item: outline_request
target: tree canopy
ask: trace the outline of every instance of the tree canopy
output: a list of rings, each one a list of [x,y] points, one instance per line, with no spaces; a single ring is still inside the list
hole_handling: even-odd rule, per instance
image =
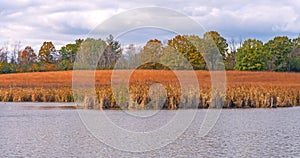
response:
[[[216,31],[210,31],[205,33],[202,37],[195,35],[178,35],[168,40],[167,44],[163,44],[159,39],[150,39],[144,46],[132,44],[122,47],[120,42],[110,35],[104,40],[91,38],[83,39],[78,39],[73,43],[69,43],[61,47],[58,51],[51,41],[45,41],[40,48],[37,55],[31,46],[26,46],[22,49],[19,41],[11,46],[5,45],[0,48],[0,73],[5,73],[33,71],[41,71],[70,70],[79,68],[90,69],[91,65],[98,69],[114,69],[118,62],[117,69],[130,69],[134,68],[145,69],[180,69],[185,70],[191,67],[196,70],[218,70],[225,66],[228,70],[263,71],[291,71],[300,72],[300,37],[291,39],[286,36],[277,36],[265,43],[256,39],[247,39],[244,41],[240,40],[239,45],[232,39],[229,45],[224,37]],[[74,64],[76,60],[77,65]],[[143,63],[143,65],[137,65]]]
[[[266,53],[268,57],[268,70],[273,71],[288,71],[289,63],[290,65],[290,59],[292,51],[292,47],[293,45],[291,40],[286,36],[279,36],[267,42],[264,46],[264,50]]]
[[[55,46],[51,43],[53,42],[44,42],[39,51],[39,53],[38,57],[41,62],[49,63],[53,63],[54,61],[54,57],[53,55],[56,51]]]
[[[236,61],[235,69],[238,70],[265,70],[266,68],[266,53],[264,53],[263,48],[263,42],[255,39],[248,39],[243,43],[241,47],[237,50]]]

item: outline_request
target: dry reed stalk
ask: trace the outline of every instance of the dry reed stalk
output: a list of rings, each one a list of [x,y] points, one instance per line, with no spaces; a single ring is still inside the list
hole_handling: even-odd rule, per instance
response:
[[[180,88],[180,84],[175,75],[172,71],[150,70],[138,70],[133,73],[130,79],[129,91],[121,87],[113,91],[110,87],[111,81],[111,75],[113,71],[110,70],[96,71],[96,96],[83,92],[83,96],[73,96],[73,92],[71,87],[72,75],[72,71],[34,73],[11,74],[0,75],[0,101],[5,102],[72,102],[75,98],[87,103],[86,108],[97,109],[113,109],[117,108],[126,109],[158,109],[163,108],[167,109],[188,108],[207,108],[210,106],[218,106],[222,105],[225,108],[264,108],[279,107],[300,106],[300,74],[296,73],[254,72],[244,72],[230,71],[226,72],[227,78],[227,85],[226,94],[217,94],[216,98],[211,98],[210,76],[208,71],[195,71],[199,81],[200,87],[200,96],[196,96],[196,89],[190,88],[184,90]],[[161,83],[167,92],[157,92],[151,99],[149,92],[149,88],[154,83]],[[126,74],[128,70],[115,70]],[[114,82],[124,82],[121,77]],[[182,82],[189,83],[188,77]],[[221,105],[211,105],[215,102]],[[184,76],[186,72],[181,72]],[[165,94],[166,100],[163,100]],[[197,101],[200,104],[196,105]]]

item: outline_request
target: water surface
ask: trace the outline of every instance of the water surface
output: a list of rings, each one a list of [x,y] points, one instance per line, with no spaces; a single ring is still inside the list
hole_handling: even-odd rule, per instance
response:
[[[82,122],[76,109],[68,108],[64,108],[74,104],[63,104],[57,103],[53,104],[23,103],[16,104],[12,103],[0,103],[0,157],[300,157],[300,108],[254,109],[239,109],[223,110],[218,121],[212,130],[204,138],[198,135],[199,128],[206,113],[206,110],[197,110],[197,114],[195,119],[186,131],[172,143],[162,148],[151,151],[139,153],[121,151],[104,144],[93,136],[86,128]],[[170,111],[164,110],[157,116],[157,120],[146,121],[134,120],[134,116],[125,120],[127,113],[120,111],[106,111],[105,114],[110,117],[113,122],[123,128],[136,131],[149,130],[149,128],[157,128],[167,122],[173,116],[176,111]],[[49,108],[25,108],[28,107],[41,107],[45,106]],[[61,108],[52,108],[57,106],[61,106]]]

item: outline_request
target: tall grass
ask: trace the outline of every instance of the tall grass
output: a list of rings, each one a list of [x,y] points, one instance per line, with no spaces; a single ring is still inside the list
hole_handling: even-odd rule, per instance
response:
[[[164,108],[165,109],[190,108],[207,108],[212,105],[212,100],[217,98],[212,98],[211,94],[211,90],[209,87],[200,89],[200,96],[195,96],[195,89],[190,89],[181,95],[180,88],[168,84],[166,87],[167,94],[157,92],[151,97],[149,94],[149,85],[141,83],[130,86],[130,91],[128,92],[124,89],[121,88],[114,93],[110,87],[100,87],[96,88],[96,96],[92,97],[87,95],[80,99],[84,104],[85,108],[94,109],[158,109]],[[264,108],[281,107],[300,106],[300,90],[293,88],[245,86],[239,86],[237,87],[233,87],[227,88],[226,96],[223,98],[221,103],[224,108]],[[0,89],[0,101],[3,102],[74,102],[74,97],[71,88],[46,89],[44,88],[9,88],[3,89]],[[157,103],[151,103],[154,99]]]
[[[0,91],[0,101],[3,102],[73,102],[74,100],[72,90],[69,88],[48,89],[42,88],[1,88]]]
[[[179,82],[172,71],[138,70],[133,73],[130,79],[129,92],[123,87],[110,87],[112,70],[96,71],[95,86],[96,96],[90,95],[90,89],[83,90],[84,95],[78,96],[74,95],[71,87],[72,75],[72,71],[60,72],[28,73],[16,74],[0,75],[0,102],[73,102],[75,98],[84,103],[84,108],[95,109],[155,109],[202,108],[213,107],[212,103],[217,100],[220,105],[224,108],[263,108],[282,107],[299,106],[300,94],[300,74],[294,73],[253,72],[237,72],[233,71],[227,72],[227,84],[226,93],[212,98],[209,72],[205,71],[195,71],[198,77],[200,88],[200,95],[195,88],[181,89]],[[162,90],[152,92],[150,91],[152,83],[161,83],[166,91]],[[127,73],[127,70],[117,70],[123,73]],[[117,82],[124,82],[120,76]],[[187,77],[185,82],[189,81]]]

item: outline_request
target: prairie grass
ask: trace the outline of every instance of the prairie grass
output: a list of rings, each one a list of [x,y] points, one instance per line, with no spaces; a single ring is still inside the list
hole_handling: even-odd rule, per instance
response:
[[[134,71],[129,80],[129,91],[122,87],[110,87],[111,81],[112,70],[98,70],[95,75],[95,96],[87,95],[79,96],[73,95],[72,86],[72,71],[48,72],[28,73],[10,74],[0,75],[0,102],[74,102],[74,97],[85,103],[83,108],[98,109],[153,109],[204,108],[213,107],[212,102],[218,100],[223,108],[262,108],[281,107],[300,106],[300,73],[259,72],[250,72],[230,71],[226,72],[226,94],[221,94],[216,98],[212,98],[211,82],[210,73],[207,71],[195,71],[199,83],[200,93],[197,93],[197,88],[181,89],[180,84],[174,72],[162,70],[140,70]],[[121,77],[128,74],[130,70],[114,70],[118,72],[114,82],[122,84],[128,82]],[[165,91],[162,90],[150,93],[151,85],[155,83],[159,83],[164,87]],[[189,78],[185,76],[185,70],[181,72],[185,78],[182,82],[189,83]]]

